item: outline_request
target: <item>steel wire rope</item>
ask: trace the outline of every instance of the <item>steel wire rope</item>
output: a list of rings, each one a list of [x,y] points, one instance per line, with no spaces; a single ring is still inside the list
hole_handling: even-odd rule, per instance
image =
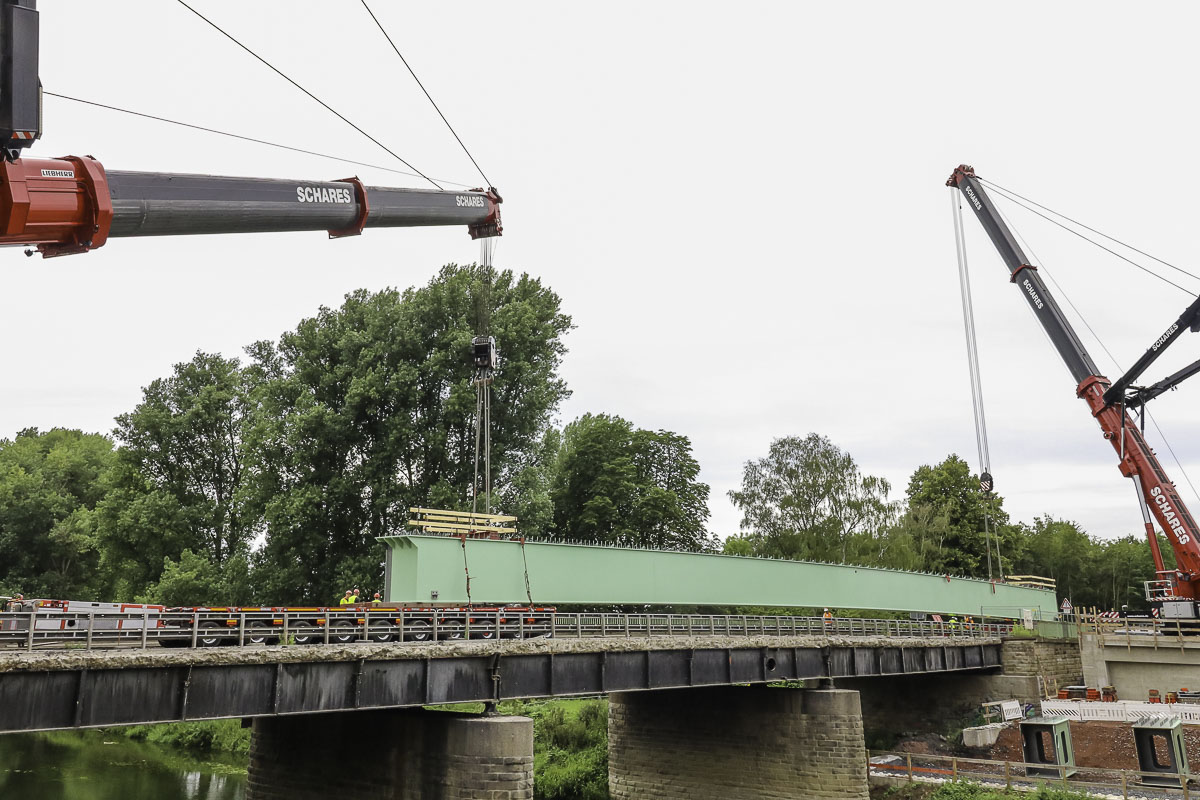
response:
[[[1029,254],[1039,265],[1039,271],[1054,287],[1089,332],[1116,369],[1124,375],[1125,370],[1066,292],[1049,271],[1028,242],[997,205],[997,211]],[[1187,471],[1178,457],[1161,427],[1148,408],[1143,407],[1142,411],[1158,433],[1160,439],[1170,454],[1184,480],[1192,491],[1198,502],[1200,502],[1200,494]],[[1041,330],[1047,341],[1053,346],[1053,342],[1039,323],[1037,327]],[[1017,202],[1006,197],[1011,202]],[[1032,209],[1027,209],[1036,214]],[[1029,309],[1031,315],[1034,313]]]
[[[990,488],[983,488],[984,474],[990,479],[990,453],[988,445],[976,334],[961,208],[961,194],[953,188],[951,194],[954,231],[964,326],[971,386],[977,449],[980,461],[981,490],[986,494],[990,494]],[[984,516],[985,538],[989,580],[993,578],[991,537],[989,515],[985,508]],[[997,542],[997,559],[999,563],[1000,577],[1005,578]]]
[[[175,0],[180,4],[277,74],[384,150],[441,191],[442,186],[363,129],[280,70],[191,6],[184,0]]]
[[[45,91],[44,95],[170,124],[299,153],[412,177],[423,177],[417,173],[387,167],[287,145],[163,117],[53,92]],[[440,183],[467,188],[471,184],[439,178]],[[480,241],[490,241],[490,237]]]
[[[1017,205],[1091,244],[1096,247],[1105,251],[1144,272],[1194,297],[1195,293],[1122,254],[1093,240],[1073,229],[1027,205],[1022,201],[1008,195],[1006,190],[1001,189],[992,184],[992,188],[1001,196]],[[1192,277],[1190,273],[1185,273]]]
[[[392,39],[365,0],[360,0],[361,3],[411,75],[439,115],[488,186],[492,185],[490,181],[474,157],[415,73]]]
[[[981,182],[994,189],[1011,196],[1010,200],[1016,198],[1033,205],[1107,239],[1179,272],[1194,279],[1200,280],[1200,275],[1197,275],[1103,232],[1053,209],[1047,207],[1013,191],[984,178],[978,178]]]

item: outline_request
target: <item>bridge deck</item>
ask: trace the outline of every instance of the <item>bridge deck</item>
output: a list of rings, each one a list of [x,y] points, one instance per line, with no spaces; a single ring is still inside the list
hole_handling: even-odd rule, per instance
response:
[[[999,639],[738,636],[463,642],[414,645],[360,644],[312,648],[294,647],[216,648],[197,650],[126,649],[0,654],[0,732],[7,732],[364,709],[719,685],[993,669],[1000,666]]]

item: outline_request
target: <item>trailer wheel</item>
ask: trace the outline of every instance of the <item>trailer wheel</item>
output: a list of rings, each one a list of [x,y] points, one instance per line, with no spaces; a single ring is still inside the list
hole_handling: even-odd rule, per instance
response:
[[[369,633],[369,639],[374,642],[383,643],[391,642],[395,637],[395,627],[392,623],[385,621],[371,622]]]
[[[360,635],[353,630],[355,626],[354,620],[350,618],[340,620],[330,619],[330,641],[339,644],[346,644],[351,643],[360,639]]]
[[[464,631],[465,627],[464,623],[457,621],[447,621],[441,625],[439,633],[439,639],[444,640],[462,640],[465,636]]]
[[[292,625],[292,637],[295,644],[300,645],[307,645],[316,644],[321,641],[321,636],[315,631],[315,627],[312,623],[304,621],[295,621]]]
[[[213,647],[222,644],[222,636],[213,633],[221,628],[220,624],[214,621],[200,622],[196,640],[198,646],[207,647]]]
[[[431,640],[431,624],[426,620],[419,620],[410,620],[406,622],[404,637],[405,641],[424,642]]]
[[[248,630],[245,640],[250,643],[258,645],[272,645],[277,644],[279,640],[277,636],[270,635],[273,631],[271,624],[265,621],[255,621],[248,624]]]

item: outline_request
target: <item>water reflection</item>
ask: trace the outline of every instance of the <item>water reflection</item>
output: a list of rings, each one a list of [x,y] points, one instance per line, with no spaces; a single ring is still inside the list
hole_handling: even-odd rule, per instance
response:
[[[245,760],[214,758],[210,760],[200,759],[176,750],[90,731],[7,735],[0,736],[0,798],[35,798],[39,800],[243,800],[245,793]]]

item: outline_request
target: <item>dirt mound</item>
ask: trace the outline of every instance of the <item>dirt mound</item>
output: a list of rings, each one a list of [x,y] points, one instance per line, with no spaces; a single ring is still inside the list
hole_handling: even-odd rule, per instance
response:
[[[899,740],[893,749],[894,752],[928,755],[963,755],[965,751],[958,745],[943,736],[929,733],[905,737]],[[1017,741],[1018,753],[1020,748],[1019,736]]]

